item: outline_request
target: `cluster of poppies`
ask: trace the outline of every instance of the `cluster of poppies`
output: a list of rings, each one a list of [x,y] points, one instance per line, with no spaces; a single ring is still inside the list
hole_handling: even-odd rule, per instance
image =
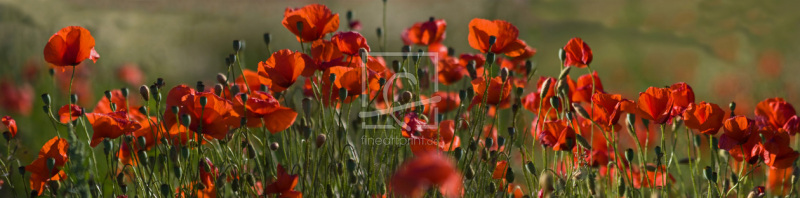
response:
[[[753,118],[734,114],[735,102],[726,111],[717,104],[696,100],[692,88],[683,82],[664,87],[649,87],[634,100],[608,92],[591,66],[593,55],[589,45],[580,38],[571,38],[559,53],[561,73],[557,77],[540,76],[533,87],[528,87],[537,70],[529,60],[537,51],[520,38],[518,28],[504,20],[472,19],[468,26],[468,43],[476,52],[457,54],[445,44],[447,21],[431,17],[402,31],[403,56],[389,65],[383,57],[373,56],[366,38],[358,31],[339,31],[339,16],[323,5],[313,4],[298,8],[286,8],[282,23],[301,45],[301,51],[284,49],[273,52],[252,71],[238,59],[245,42],[233,41],[234,53],[226,58],[227,72],[216,75],[217,84],[207,87],[201,80],[192,87],[182,84],[173,87],[162,97],[166,84],[163,78],[138,88],[140,97],[133,97],[128,88],[107,91],[90,113],[78,102],[79,84],[85,81],[74,76],[86,59],[96,62],[100,57],[94,47],[96,42],[87,29],[75,26],[63,28],[50,38],[44,49],[44,59],[61,73],[71,74],[69,81],[58,81],[70,94],[70,102],[53,113],[50,94],[43,94],[44,109],[58,133],[42,147],[36,159],[24,168],[34,195],[61,195],[57,185],[72,173],[85,163],[69,161],[82,140],[92,148],[102,145],[109,173],[91,172],[88,185],[93,196],[157,193],[165,197],[270,196],[286,197],[319,196],[360,196],[459,197],[471,194],[482,196],[545,197],[613,194],[617,196],[636,197],[650,191],[654,196],[721,196],[733,193],[763,196],[765,189],[776,195],[795,194],[798,152],[790,146],[800,129],[800,122],[793,106],[781,98],[771,98],[758,103]],[[408,140],[407,146],[355,144],[348,138],[355,136],[378,138],[400,137]],[[366,103],[366,111],[376,110],[382,114],[377,120],[351,116],[352,103]],[[16,138],[18,129],[15,120],[7,116],[1,117],[6,141]],[[139,71],[124,69],[127,83],[142,84]],[[364,129],[353,126],[357,121],[394,126],[386,129]],[[769,169],[766,184],[752,182],[763,165]],[[676,185],[674,173],[692,175],[692,183]],[[117,180],[111,191],[95,187],[95,181]],[[360,30],[360,23],[347,14],[349,30]],[[589,71],[575,80],[569,74],[581,68]],[[694,173],[705,175],[708,184],[695,183]],[[445,85],[448,91],[431,91],[431,83]],[[85,131],[87,140],[73,139],[80,130]],[[680,127],[685,127],[686,141],[679,141]],[[413,52],[412,48],[434,55],[429,58]],[[396,77],[399,73],[410,74],[414,81]],[[686,149],[687,155],[681,159],[674,153]],[[268,49],[272,38],[267,34],[263,35]],[[696,160],[708,152],[708,161]],[[523,118],[533,114],[530,124]],[[98,163],[91,151],[92,165]],[[379,28],[378,38],[386,37]],[[525,171],[514,171],[520,164]],[[698,164],[709,165],[701,171]],[[696,189],[705,185],[704,193]],[[68,128],[64,134],[58,127]],[[756,186],[751,192],[746,186]]]

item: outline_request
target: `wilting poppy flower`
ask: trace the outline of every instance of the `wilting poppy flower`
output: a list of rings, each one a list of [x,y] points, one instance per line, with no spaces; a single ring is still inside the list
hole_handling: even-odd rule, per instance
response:
[[[667,88],[650,87],[644,92],[640,92],[639,97],[637,103],[640,113],[640,117],[653,121],[657,124],[662,124],[666,123],[669,119],[673,104],[673,100],[671,96],[671,90]]]
[[[282,92],[295,83],[297,77],[301,75],[306,76],[312,75],[315,70],[314,61],[308,56],[302,53],[284,49],[272,54],[269,59],[263,62],[259,62],[258,71],[260,82],[269,87],[272,92]]]
[[[602,84],[595,70],[592,74],[587,74],[579,77],[575,86],[575,88],[571,93],[571,98],[572,102],[583,102],[590,103],[592,96],[596,93],[604,93],[604,89]]]
[[[334,35],[331,39],[332,42],[336,44],[340,52],[352,56],[358,56],[360,48],[364,48],[368,53],[370,50],[367,41],[359,32],[340,32]]]
[[[554,151],[560,151],[558,150],[568,151],[572,150],[576,143],[576,134],[573,128],[566,123],[566,121],[560,120],[553,121],[548,121],[544,122],[542,128],[539,132],[539,141],[544,145],[548,147],[552,147]]]
[[[591,111],[589,112],[592,119],[593,120],[604,128],[605,131],[612,131],[611,128],[617,125],[619,119],[622,112],[623,107],[627,104],[631,104],[632,102],[626,99],[623,99],[621,95],[615,94],[596,93],[592,98],[593,107]],[[617,126],[616,128],[618,129],[621,127]]]
[[[430,103],[429,107],[426,106],[424,110],[424,114],[429,115],[433,115],[434,109],[438,113],[446,113],[456,109],[460,105],[461,101],[458,95],[458,93],[454,92],[444,92],[440,91],[432,94],[431,97],[432,100],[438,97],[440,101]]]
[[[496,165],[492,174],[492,179],[504,179],[506,175],[507,171],[508,163],[506,160],[504,160],[496,163]]]
[[[404,162],[391,178],[389,185],[392,192],[402,196],[413,197],[422,197],[425,191],[431,186],[437,186],[440,193],[446,197],[461,197],[463,189],[462,177],[456,168],[455,162],[446,155],[436,152],[429,152],[419,155],[415,155],[415,157]]]
[[[79,26],[68,26],[60,30],[52,36],[50,38],[44,49],[45,60],[51,64],[58,66],[76,66],[86,59],[91,59],[95,62],[99,59],[99,55],[95,50],[95,40],[87,29]]]
[[[673,116],[679,115],[683,114],[683,111],[691,104],[695,102],[695,96],[691,87],[687,84],[683,82],[679,82],[670,86],[670,89],[672,93],[671,96],[673,99],[674,104],[673,105],[673,113],[672,111]]]
[[[743,116],[735,116],[724,121],[723,124],[724,133],[720,136],[719,141],[719,148],[727,150],[737,147],[744,144],[753,137],[758,137],[758,132],[755,125],[755,121],[754,121]]]
[[[447,57],[439,60],[437,67],[438,81],[445,85],[449,85],[459,81],[466,75],[467,75],[467,71],[465,66],[460,64],[459,59],[455,57]]]
[[[280,106],[280,102],[270,94],[259,91],[255,91],[250,93],[245,105],[240,96],[235,97],[233,107],[237,114],[247,118],[247,127],[258,127],[262,126],[262,123],[266,125],[265,127],[273,134],[277,133],[286,129],[294,123],[297,116],[296,112],[290,108]],[[240,123],[240,119],[229,119],[234,122],[230,124],[237,127]]]
[[[798,129],[799,122],[797,121],[798,119],[796,112],[792,105],[787,102],[782,98],[770,98],[765,100],[758,103],[756,107],[755,114],[756,116],[763,117],[766,122],[777,130],[782,128],[793,135],[799,132]]]
[[[591,63],[593,58],[592,51],[588,45],[588,44],[584,42],[581,38],[576,37],[571,39],[570,39],[563,49],[566,53],[566,58],[564,61],[565,66],[574,66],[580,68],[585,68]]]
[[[762,158],[764,159],[764,163],[773,169],[783,169],[791,167],[794,162],[800,155],[797,151],[793,150],[789,145],[791,137],[786,133],[775,133],[772,138],[767,139],[767,141],[759,145],[762,152]]]
[[[511,83],[507,82],[508,81],[504,82],[500,76],[491,78],[487,87],[487,80],[483,77],[477,78],[471,81],[472,86],[475,93],[475,99],[480,100],[485,100],[487,104],[496,105],[500,104],[504,100],[508,99],[511,91]],[[483,95],[486,94],[486,96]]]
[[[683,116],[684,122],[687,127],[698,130],[700,133],[708,135],[715,135],[719,130],[722,126],[723,119],[725,118],[725,113],[718,105],[711,103],[706,103],[704,101],[698,104],[692,103],[689,104],[688,108],[684,111]]]
[[[68,104],[70,105],[65,105],[60,108],[58,112],[60,122],[65,123],[67,123],[75,120],[79,117],[84,113],[82,108],[80,106],[73,104]]]
[[[518,29],[513,25],[507,21],[499,20],[490,21],[490,20],[475,18],[469,22],[469,33],[468,38],[470,46],[485,53],[490,51],[497,54],[504,54],[510,57],[516,57],[525,53],[525,49],[527,46],[524,41],[518,39]],[[490,45],[490,38],[493,35],[496,39],[494,45]]]
[[[284,13],[284,18],[282,22],[283,26],[285,27],[295,35],[300,42],[311,42],[322,38],[325,34],[335,32],[339,27],[339,14],[332,14],[329,8],[324,5],[316,4],[312,4],[299,8],[287,8]],[[298,23],[302,23],[302,30],[298,29]]]
[[[104,138],[114,139],[125,134],[131,134],[142,127],[140,123],[136,121],[129,120],[127,111],[116,111],[118,112],[106,113],[87,113],[86,115],[88,120],[92,126],[94,132],[92,138],[90,145],[93,147],[97,146]]]
[[[792,183],[793,167],[781,169],[770,169],[767,175],[767,181],[766,188],[772,195],[781,196],[787,195],[792,189]]]
[[[137,86],[143,84],[144,80],[144,75],[138,65],[128,63],[130,64],[125,64],[118,68],[117,69],[117,78],[131,86]]]
[[[441,19],[435,20],[432,17],[430,21],[416,23],[412,26],[404,30],[401,36],[403,41],[405,45],[410,45],[414,44],[419,45],[428,45],[441,42],[445,38],[446,24],[445,20]]]
[[[276,194],[280,197],[302,197],[302,193],[294,190],[294,189],[298,182],[299,177],[296,175],[291,175],[286,172],[282,165],[278,165],[277,169],[278,171],[277,180],[266,187],[265,193],[269,195]]]
[[[15,85],[11,82],[4,80],[0,81],[0,107],[11,112],[18,113],[24,115],[29,115],[32,109],[34,100],[33,97],[34,91],[31,85],[26,83],[21,85]]]
[[[10,138],[14,138],[16,135],[18,131],[17,125],[15,120],[9,116],[3,116],[0,120],[5,127],[6,130],[2,132],[9,132],[10,136]]]

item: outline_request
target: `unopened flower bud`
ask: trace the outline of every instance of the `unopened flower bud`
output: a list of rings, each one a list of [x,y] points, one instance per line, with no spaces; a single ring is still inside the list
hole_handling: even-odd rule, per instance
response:
[[[486,60],[485,65],[493,65],[491,64],[495,63],[496,59],[496,54],[492,52],[488,52],[486,55]]]
[[[549,101],[551,105],[554,109],[560,109],[561,105],[560,98],[556,96],[555,97],[551,97],[550,96]]]
[[[235,52],[240,52],[240,51],[244,50],[245,46],[245,42],[242,40],[234,40],[233,43],[233,48]]]
[[[547,94],[550,88],[550,86],[552,82],[552,78],[547,78],[543,83],[540,92],[540,99],[543,99]]]
[[[473,80],[477,78],[476,63],[473,59],[472,61],[468,62],[467,66],[467,70],[469,75],[472,80],[473,78]]]
[[[363,63],[367,63],[368,62],[368,58],[369,56],[368,51],[364,48],[360,48],[359,50],[359,54],[361,59]]]
[[[325,134],[320,134],[316,136],[315,144],[317,148],[321,147],[325,143],[327,138]]]
[[[70,104],[76,104],[78,101],[78,95],[76,94],[71,94],[70,97]]]
[[[454,156],[457,162],[458,161],[463,157],[463,151],[461,147],[456,147],[453,152],[454,152]]]
[[[563,62],[566,60],[566,51],[562,48],[560,48],[559,50],[558,57],[559,55],[559,59],[562,63]]]
[[[530,75],[531,74],[534,72],[535,68],[533,64],[530,60],[526,60],[525,65],[525,70],[526,74]]]
[[[205,91],[205,86],[203,82],[201,81],[197,81],[196,85],[196,89],[198,92],[202,92]]]
[[[269,46],[271,41],[271,34],[269,33],[264,33],[263,36],[263,38],[265,45]]]
[[[228,84],[227,81],[227,76],[225,74],[219,73],[218,73],[216,77],[218,83],[225,85]]]
[[[200,96],[199,102],[201,106],[201,107],[205,107],[206,106],[208,101],[207,97],[203,96],[201,98]]]
[[[223,94],[224,89],[222,84],[217,84],[215,85],[213,90],[214,90],[215,95],[220,96],[224,95]]]
[[[509,74],[509,70],[507,68],[503,67],[500,71],[500,76],[502,81],[505,82],[508,78]]]
[[[570,72],[572,67],[564,67],[566,68],[562,69],[558,77],[559,80],[563,80],[567,77]]]
[[[400,102],[403,104],[405,104],[409,102],[413,99],[413,95],[410,91],[407,91],[403,92],[400,99],[402,100]]]
[[[624,154],[629,163],[630,162],[633,162],[634,157],[634,153],[633,149],[629,148],[625,151],[626,152]]]
[[[492,36],[489,37],[489,45],[490,47],[494,45],[496,43],[497,37],[492,35]]]
[[[181,124],[185,126],[185,127],[189,127],[191,123],[191,117],[187,114],[181,114],[180,116]]]
[[[475,172],[473,167],[471,166],[473,165],[469,165],[467,168],[467,170],[465,174],[465,175],[468,180],[472,180],[475,176]]]
[[[278,150],[280,146],[279,145],[277,142],[272,142],[274,143],[271,143],[269,147],[270,147],[271,150],[274,151]]]
[[[382,28],[378,27],[376,30],[376,35],[377,33],[378,38],[381,38],[382,34],[383,36],[383,32]]]
[[[140,88],[139,92],[142,97],[145,101],[149,101],[150,95],[150,89],[145,85],[141,85]]]
[[[50,105],[52,101],[50,95],[47,93],[45,93],[41,95],[42,100],[45,105]]]
[[[485,140],[485,142],[486,148],[490,148],[493,147],[494,143],[494,139],[490,137],[487,137]]]

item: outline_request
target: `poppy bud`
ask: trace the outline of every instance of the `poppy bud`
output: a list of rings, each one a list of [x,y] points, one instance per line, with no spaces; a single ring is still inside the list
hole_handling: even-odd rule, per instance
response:
[[[528,161],[525,165],[525,167],[526,171],[530,174],[534,174],[538,172],[537,171],[535,167],[535,165],[532,161]]]
[[[348,95],[348,90],[344,88],[339,88],[338,93],[339,93],[339,97],[343,102],[345,99]]]
[[[255,158],[257,153],[256,152],[254,148],[251,144],[247,143],[245,147],[248,159],[253,159]]]
[[[475,172],[472,166],[473,165],[469,165],[467,168],[467,172],[465,174],[466,178],[469,180],[473,179],[475,175]]]
[[[655,150],[656,157],[659,158],[663,157],[663,153],[664,154],[661,147],[659,146],[655,146],[654,150]]]
[[[315,142],[317,148],[319,148],[326,142],[326,138],[327,139],[325,134],[320,134],[318,135],[317,136]]]
[[[514,176],[515,178],[513,171],[511,167],[508,167],[506,171],[505,177],[506,181],[510,183],[514,182]]]
[[[463,151],[461,147],[456,147],[453,152],[454,152],[454,156],[457,162],[458,161],[463,157]]]
[[[144,136],[140,136],[138,137],[137,138],[137,143],[138,143],[140,148],[145,148],[146,146],[146,138]]]
[[[493,181],[489,183],[486,187],[487,188],[486,191],[490,193],[491,194],[492,194],[496,193],[497,189],[497,186],[495,182]]]
[[[383,31],[382,28],[378,27],[376,30],[376,33],[380,41],[381,36],[383,35]]]
[[[490,47],[494,45],[495,44],[497,39],[495,35],[494,37],[493,35],[489,37],[489,45]]]
[[[302,107],[304,114],[306,117],[311,116],[311,101],[312,103],[311,98],[303,98],[302,102]]]
[[[271,41],[271,34],[269,33],[264,33],[263,36],[263,40],[265,44],[265,45],[269,46]]]
[[[560,99],[560,98],[556,96],[552,97],[551,98],[550,96],[549,101],[552,107],[556,109],[560,109],[560,104],[561,106]]]
[[[296,24],[297,29],[298,33],[298,34],[302,35],[303,29],[303,23],[302,21],[298,21]]]
[[[509,135],[509,136],[513,138],[514,134],[515,136],[516,131],[515,127],[509,127],[508,126],[507,131]]]
[[[180,117],[181,124],[185,126],[185,127],[189,127],[191,122],[191,117],[187,114],[181,114]]]
[[[165,183],[160,186],[160,190],[161,194],[165,197],[171,197],[172,190],[169,185]]]
[[[576,140],[578,144],[582,147],[587,148],[585,149],[591,150],[592,148],[591,144],[581,135],[580,134],[576,134]]]
[[[536,68],[535,68],[533,64],[530,60],[526,60],[525,65],[525,70],[526,74],[530,75],[531,74],[535,71]]]
[[[492,52],[487,52],[486,56],[486,60],[485,65],[493,65],[491,64],[495,63],[496,59],[496,54]]]
[[[719,145],[718,143],[719,139],[715,137],[711,136],[710,139],[711,137],[711,142],[712,148],[713,150],[717,150],[719,149],[718,145]],[[760,134],[760,135],[764,135],[762,134],[764,133]]]
[[[413,99],[413,95],[410,91],[406,91],[402,93],[400,100],[401,103],[404,104],[409,102]]]
[[[736,108],[736,103],[732,101],[729,105],[729,108],[732,113]],[[733,112],[732,115],[733,117]]]
[[[467,66],[467,70],[471,79],[475,80],[478,76],[477,77],[477,72],[475,66],[476,66],[476,62],[473,60],[469,62],[468,62]]]
[[[140,94],[145,101],[149,101],[150,95],[150,90],[147,85],[142,85],[139,90]]]
[[[109,154],[111,151],[113,146],[113,142],[107,139],[103,139],[102,143],[103,143],[104,148],[103,149],[105,155],[109,155]]]
[[[505,82],[508,78],[509,74],[509,70],[505,67],[500,70],[500,76],[502,81]]]
[[[559,55],[558,53],[559,59],[562,62],[564,62],[566,58],[566,51],[562,48],[559,49]]]
[[[76,104],[78,100],[78,95],[76,94],[71,94],[70,97],[70,104]]]
[[[119,186],[123,186],[125,185],[124,182],[124,174],[122,173],[118,173],[116,177],[116,181]]]
[[[559,80],[564,80],[568,75],[572,67],[564,67],[566,68],[562,69],[558,77]]]
[[[116,103],[112,103],[114,102],[110,103],[110,107],[112,111],[117,111],[117,108]]]
[[[238,53],[238,52],[242,51],[245,47],[245,42],[242,40],[234,40],[233,43],[233,47],[234,51]]]
[[[199,102],[201,106],[201,107],[205,107],[207,105],[208,99],[204,96],[202,97],[200,97]]]
[[[279,147],[279,143],[275,142],[274,142],[270,144],[269,148],[273,151],[274,151],[278,150],[280,146]]]
[[[634,153],[633,149],[629,148],[625,151],[625,153],[624,154],[626,158],[629,162],[633,162],[634,157]]]
[[[196,85],[196,89],[198,92],[202,92],[205,91],[205,86],[203,82],[201,81],[197,81]]]
[[[50,157],[48,159],[47,157],[46,165],[49,171],[50,169],[50,171],[54,170],[56,161],[54,158]]]
[[[504,137],[500,136],[498,136],[497,143],[499,147],[501,147],[505,145],[505,141],[506,139]]]
[[[144,151],[146,150],[140,150],[137,152],[139,161],[142,164],[149,164],[148,161],[148,156],[146,152]]]
[[[223,85],[228,84],[227,82],[227,78],[225,74],[219,73],[218,73],[216,77],[218,83],[223,84]]]
[[[485,142],[486,148],[490,148],[493,147],[494,143],[494,139],[490,138],[492,137],[487,137],[485,140]]]
[[[18,166],[18,172],[21,174],[19,175],[23,175],[24,176],[26,172],[25,166],[20,166],[19,168]]]
[[[45,93],[41,95],[42,100],[45,105],[50,105],[52,101],[50,95],[47,93]]]
[[[223,92],[223,88],[224,89],[222,84],[217,84],[215,85],[213,90],[214,90],[215,95],[220,96],[222,96]]]
[[[347,159],[346,163],[346,167],[349,172],[352,173],[356,170],[357,166],[357,162],[354,159],[350,158],[351,159]]]
[[[550,85],[552,82],[552,78],[547,78],[543,83],[541,87],[542,87],[542,90],[540,90],[540,98],[544,98],[548,91],[549,91]]]

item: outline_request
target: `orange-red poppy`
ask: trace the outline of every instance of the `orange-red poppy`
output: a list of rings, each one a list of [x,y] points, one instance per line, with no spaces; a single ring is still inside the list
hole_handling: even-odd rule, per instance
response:
[[[405,45],[410,45],[414,44],[419,45],[428,45],[441,42],[445,37],[445,33],[447,24],[444,19],[439,19],[435,20],[432,19],[428,21],[415,23],[414,25],[406,29],[402,32],[401,37]]]
[[[334,66],[335,63],[340,61],[343,56],[342,52],[340,52],[338,47],[336,43],[330,40],[321,39],[313,42],[311,48],[311,56],[318,66],[317,69],[323,71],[330,67]]]
[[[240,92],[241,93],[249,92],[251,90],[253,91],[260,90],[262,85],[257,71],[255,71],[248,69],[244,69],[243,74],[236,78],[235,83],[235,84],[239,86]],[[229,90],[225,88],[225,94],[224,98],[229,98]]]
[[[773,169],[783,169],[791,167],[797,158],[800,157],[800,153],[792,149],[790,145],[789,145],[791,137],[786,133],[782,133],[778,132],[773,134],[771,138],[768,138],[765,142],[760,144],[758,148],[761,152],[761,156],[766,164]]]
[[[116,111],[128,111],[128,102],[126,98],[125,98],[120,90],[114,90],[110,91],[111,95],[111,100],[108,99],[108,97],[103,97],[100,99],[92,112],[95,113],[111,113],[115,111],[111,109],[110,103],[114,103],[116,107]]]
[[[449,56],[448,54],[449,52],[449,48],[441,43],[431,43],[433,44],[429,44],[428,47],[427,52],[430,53],[434,53],[438,55],[438,56],[434,57],[432,56],[431,58],[432,62],[434,58],[442,59]]]
[[[604,93],[604,89],[599,77],[598,76],[596,70],[593,73],[580,76],[577,81],[575,85],[575,89],[570,91],[571,93],[571,102],[582,102],[591,103],[592,95],[599,93]]]
[[[540,118],[555,119],[558,113],[562,108],[554,109],[550,102],[550,98],[555,96],[555,83],[551,83],[547,88],[544,87],[544,83],[547,79],[551,79],[552,82],[555,82],[555,79],[551,77],[540,77],[537,83],[537,91],[530,93],[522,98],[521,97],[522,106],[527,110],[531,111],[532,113],[539,114],[538,117]],[[544,101],[541,97],[541,93],[545,88],[548,91],[544,95]]]
[[[90,59],[95,62],[99,59],[99,55],[95,50],[95,40],[87,29],[79,26],[68,26],[60,30],[52,36],[49,39],[44,49],[45,60],[51,64],[57,66],[76,66],[86,59]]]
[[[438,81],[444,85],[450,85],[462,79],[466,74],[467,76],[467,71],[465,65],[460,64],[459,59],[455,57],[446,57],[439,60],[437,67]]]
[[[122,135],[128,134],[129,135],[143,127],[139,122],[130,120],[128,118],[128,113],[125,111],[116,111],[118,112],[106,113],[87,113],[86,116],[92,127],[94,132],[93,133],[90,145],[93,147],[97,146],[105,138],[114,139]]]
[[[674,84],[669,87],[672,93],[671,96],[673,99],[674,104],[673,105],[673,113],[672,111],[673,116],[679,115],[683,114],[683,112],[690,104],[695,103],[695,96],[693,91],[691,87],[687,84],[683,82],[679,82]]]
[[[472,61],[475,61],[475,68],[481,68],[484,66],[486,59],[484,55],[482,54],[471,54],[466,53],[459,55],[459,61],[461,65],[465,68],[466,68],[468,64]]]
[[[69,148],[69,144],[66,139],[61,138],[57,137],[53,137],[44,144],[40,150],[38,154],[38,158],[51,158],[55,159],[55,166],[58,167],[65,165],[69,158],[67,154],[67,149]]]
[[[682,117],[683,117],[685,125],[689,128],[697,130],[703,134],[711,135],[715,135],[719,130],[722,126],[722,123],[726,116],[724,111],[718,105],[711,103],[707,103],[704,101],[698,104],[692,103],[691,102],[684,112]]]
[[[82,115],[83,115],[83,108],[77,105],[73,104],[69,104],[61,107],[58,112],[60,122],[65,123],[67,123],[75,120]]]
[[[282,92],[295,83],[296,79],[302,74],[304,76],[311,76],[316,69],[314,62],[310,57],[300,52],[294,52],[287,49],[283,49],[272,54],[269,59],[263,62],[259,62],[258,71],[259,78],[261,83],[269,87],[272,92]]]
[[[359,56],[359,49],[364,48],[368,53],[370,50],[367,41],[360,33],[351,31],[352,32],[340,32],[332,36],[331,41],[336,44],[340,52],[352,56]]]
[[[761,140],[754,121],[743,116],[735,116],[728,119],[723,122],[723,133],[719,139],[719,148],[729,151],[732,157],[738,161],[746,160],[747,161],[755,160],[758,158],[753,158],[753,154],[752,149],[759,144]]]
[[[26,83],[21,85],[15,85],[11,82],[4,79],[5,80],[0,80],[0,109],[4,109],[12,113],[17,113],[26,116],[30,114],[33,106],[34,96],[34,91],[31,85]]]
[[[525,49],[527,46],[524,41],[518,39],[518,30],[515,26],[508,22],[503,20],[496,20],[492,21],[484,19],[475,18],[469,22],[469,33],[468,38],[470,46],[477,50],[480,50],[483,54],[490,51],[497,54],[504,54],[510,57],[516,57],[522,55],[526,51]],[[496,39],[494,45],[490,45],[490,38],[493,35]]]
[[[475,99],[481,100],[481,101],[485,100],[487,104],[494,105],[499,105],[502,101],[507,100],[510,95],[511,89],[511,84],[506,79],[505,83],[499,75],[489,80],[489,83],[487,87],[487,81],[484,77],[480,77],[475,79],[471,81],[472,86],[475,93]]]
[[[778,169],[769,169],[767,175],[766,190],[770,192],[772,195],[779,196],[784,196],[788,194],[792,191],[792,179],[794,167],[788,167],[788,168]]]
[[[438,113],[446,113],[456,109],[460,106],[461,102],[460,97],[459,99],[458,93],[454,92],[447,92],[439,91],[431,94],[431,100],[438,98],[439,102],[431,102],[429,106],[426,106],[424,110],[424,114],[432,116],[435,110],[437,114]]]
[[[280,106],[280,102],[270,94],[259,91],[255,91],[250,93],[246,103],[242,101],[241,97],[235,97],[233,104],[233,108],[237,114],[246,118],[248,127],[261,127],[263,123],[267,129],[273,134],[277,133],[286,129],[294,123],[297,116],[296,112],[290,108]],[[240,123],[240,119],[229,119],[234,122],[230,124],[236,128]]]
[[[405,161],[390,179],[389,186],[392,192],[398,195],[409,197],[422,197],[424,193],[430,186],[434,186],[438,187],[438,191],[445,197],[460,197],[463,192],[463,188],[462,177],[456,168],[455,162],[446,155],[438,152],[429,152],[417,155],[413,158]]]
[[[117,69],[116,74],[117,78],[129,85],[132,86],[138,86],[143,84],[144,82],[144,75],[138,65],[130,63],[122,65],[118,68]]]
[[[570,39],[563,49],[567,53],[564,62],[564,66],[574,66],[580,68],[584,68],[588,66],[592,62],[593,56],[592,51],[588,45],[588,44],[584,42],[581,38],[577,37]]]
[[[29,165],[25,166],[25,170],[31,173],[29,183],[32,190],[38,193],[37,195],[42,195],[49,181],[60,181],[66,178],[65,172],[58,167],[55,167],[51,170],[48,169],[47,162],[47,158],[38,158]]]
[[[168,108],[165,114],[173,116],[164,116],[165,127],[168,129],[171,135],[182,134],[188,132],[180,129],[183,127],[175,115],[180,115],[187,114],[190,118],[190,124],[188,129],[195,132],[199,132],[206,136],[218,139],[222,139],[227,135],[231,120],[239,116],[232,110],[232,103],[210,92],[196,92],[192,89],[184,85],[179,85],[170,90],[167,101],[168,106],[179,106],[179,112],[173,112],[172,108]],[[207,100],[204,107],[200,100]],[[185,137],[180,137],[182,142],[185,141]]]
[[[404,131],[403,135],[409,138],[409,146],[414,154],[423,154],[428,152],[440,150],[443,151],[451,151],[460,146],[460,138],[455,135],[455,124],[453,120],[445,120],[439,123],[438,129],[436,128],[424,128],[425,123],[419,123],[424,121],[417,118],[415,120],[413,117],[408,120],[407,129],[417,129],[422,130],[418,133],[414,133],[411,131]],[[408,124],[414,125],[413,128]]]
[[[9,132],[10,136],[10,138],[14,138],[16,135],[18,131],[17,125],[15,120],[9,116],[3,116],[0,120],[5,127],[5,131],[1,130],[0,131],[7,132]]]
[[[303,42],[311,42],[322,38],[326,34],[334,32],[339,28],[339,14],[333,14],[327,6],[319,4],[312,4],[299,8],[286,8],[282,24],[297,37],[298,41]],[[298,23],[302,23],[302,28],[298,30]]]
[[[502,160],[497,162],[492,174],[492,179],[504,179],[506,175],[507,171],[508,163],[506,160]]]
[[[541,144],[548,147],[552,147],[555,152],[560,150],[567,151],[571,151],[576,144],[576,134],[573,128],[569,126],[567,122],[563,120],[555,120],[553,121],[545,121],[542,126],[539,132],[538,137]]]
[[[291,175],[286,172],[282,165],[278,165],[277,169],[278,171],[277,180],[271,184],[267,185],[265,192],[267,195],[276,194],[280,197],[285,197],[289,198],[298,197],[302,197],[302,193],[294,190],[298,182],[299,178],[297,175]]]
[[[782,128],[793,135],[799,132],[798,129],[798,118],[795,110],[791,104],[787,102],[782,98],[770,98],[765,100],[758,103],[755,110],[755,115],[763,118],[760,120],[763,120],[775,130]]]
[[[673,100],[671,96],[671,90],[667,88],[650,87],[644,92],[640,92],[637,104],[640,114],[639,116],[645,119],[653,121],[657,124],[663,124],[669,121],[670,115],[672,108],[673,104]]]
[[[612,126],[617,129],[621,128],[617,124],[621,114],[622,114],[622,110],[625,105],[632,105],[632,102],[626,99],[623,99],[621,95],[615,94],[595,93],[593,96],[591,101],[593,104],[592,110],[589,112],[592,120],[593,120],[598,124],[603,127],[605,131],[612,131]]]

